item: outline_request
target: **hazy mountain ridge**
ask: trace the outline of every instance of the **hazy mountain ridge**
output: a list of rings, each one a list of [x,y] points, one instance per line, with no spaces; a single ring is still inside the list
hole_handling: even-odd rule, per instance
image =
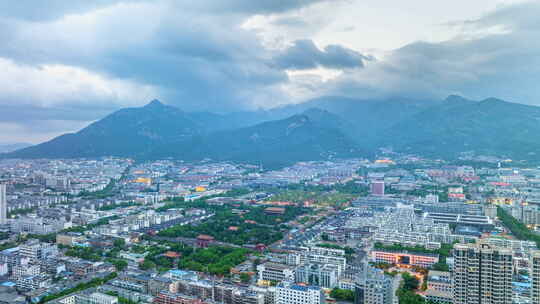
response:
[[[219,160],[231,160],[270,163],[275,164],[301,160],[324,159],[331,157],[350,156],[356,149],[354,142],[343,133],[340,118],[330,113],[315,109],[281,120],[268,121],[248,127],[237,128],[243,124],[236,119],[227,125],[227,116],[209,113],[185,113],[174,107],[168,106],[155,100],[143,107],[121,109],[94,123],[76,133],[62,135],[50,141],[5,155],[14,158],[58,158],[97,157],[110,155],[146,159],[174,157],[189,160],[197,160],[208,158]]]
[[[337,127],[339,121],[330,121],[336,118],[332,114],[318,110],[321,112],[311,111],[284,119],[266,122],[253,126],[230,130],[219,131],[202,137],[194,137],[188,140],[172,143],[157,147],[146,156],[150,158],[174,157],[187,160],[196,160],[204,158],[210,158],[215,160],[238,161],[244,161],[264,164],[268,166],[278,166],[298,161],[327,159],[334,157],[341,157],[365,155],[358,150],[356,144]],[[178,147],[190,147],[182,150]]]
[[[31,158],[40,157],[55,158],[90,157],[110,155],[136,157],[146,150],[159,143],[197,134],[204,130],[204,124],[192,120],[189,115],[174,107],[164,105],[155,99],[146,106],[138,108],[125,108],[117,111],[75,133],[62,135],[48,142],[17,151],[14,156]]]
[[[143,107],[121,109],[75,133],[62,135],[48,142],[6,154],[3,157],[26,158],[58,158],[95,157],[111,155],[147,159],[172,157],[189,160],[197,160],[205,158],[278,164],[304,160],[314,160],[342,157],[366,156],[375,153],[379,147],[393,147],[395,151],[408,152],[452,159],[462,152],[469,151],[485,154],[534,159],[536,150],[540,149],[540,141],[536,134],[540,134],[540,108],[508,102],[492,98],[476,102],[454,95],[442,101],[418,101],[397,98],[385,100],[360,100],[341,97],[329,97],[316,99],[305,103],[263,111],[220,114],[205,112],[189,113],[155,100]]]
[[[452,157],[461,152],[472,151],[482,154],[507,156],[512,158],[533,159],[540,148],[540,107],[512,103],[493,98],[477,102],[463,100],[457,103],[453,101],[448,101],[438,106],[426,110],[402,121],[385,131],[384,140],[378,144],[391,145],[397,150],[444,157]]]

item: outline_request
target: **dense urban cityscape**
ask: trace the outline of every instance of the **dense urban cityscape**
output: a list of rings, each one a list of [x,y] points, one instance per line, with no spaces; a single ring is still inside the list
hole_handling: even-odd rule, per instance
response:
[[[126,0],[0,0],[0,304],[540,304],[540,0]]]
[[[278,170],[266,170],[256,165],[208,161],[192,163],[170,160],[139,162],[121,158],[34,160],[0,160],[0,208],[2,236],[0,258],[0,303],[138,303],[181,304],[224,303],[228,304],[347,303],[391,304],[395,303],[480,304],[480,298],[490,297],[489,303],[538,303],[540,297],[540,233],[540,169],[501,159],[462,160],[462,165],[391,153],[377,160],[357,159],[303,162]]]

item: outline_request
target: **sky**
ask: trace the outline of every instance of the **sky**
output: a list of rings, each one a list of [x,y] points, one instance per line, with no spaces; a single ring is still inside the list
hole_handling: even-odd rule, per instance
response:
[[[443,1],[421,0],[398,1],[392,0],[134,0],[130,1],[106,0],[43,0],[0,1],[0,143],[28,142],[38,143],[67,132],[73,132],[120,108],[141,106],[156,98],[187,111],[223,112],[264,109],[300,102],[323,96],[346,96],[360,100],[399,97],[422,100],[441,100],[452,93],[477,100],[494,97],[525,104],[540,105],[540,17],[540,1],[500,0],[463,0]]]

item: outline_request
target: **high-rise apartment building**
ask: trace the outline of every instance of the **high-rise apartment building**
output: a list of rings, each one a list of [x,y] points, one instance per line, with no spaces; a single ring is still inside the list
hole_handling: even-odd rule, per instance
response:
[[[455,244],[454,249],[453,288],[454,304],[512,304],[512,251],[509,249],[493,246],[483,242],[472,244]]]
[[[0,225],[4,225],[7,224],[7,206],[6,189],[6,185],[4,184],[0,184]]]
[[[532,303],[540,303],[540,251],[534,251],[531,255],[532,258],[531,265],[532,289],[531,292]]]
[[[393,290],[393,279],[390,277],[385,275],[383,271],[364,264],[363,268],[356,281],[355,288],[355,304],[392,304],[394,299],[392,294]]]

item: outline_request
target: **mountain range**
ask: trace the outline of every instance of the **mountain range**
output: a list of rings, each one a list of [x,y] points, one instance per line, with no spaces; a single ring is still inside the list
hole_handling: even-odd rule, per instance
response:
[[[155,100],[143,107],[121,109],[75,133],[62,135],[47,142],[8,153],[3,153],[2,157],[19,158],[70,158],[112,156],[130,157],[141,159],[174,158],[188,160],[210,159],[259,163],[274,167],[305,160],[321,160],[339,157],[362,157],[374,155],[380,147],[390,147],[397,151],[450,159],[464,152],[524,159],[535,159],[540,146],[540,107],[523,105],[492,98],[480,101],[472,101],[459,96],[450,96],[443,101],[416,100],[401,98],[382,100],[362,100],[340,97],[327,97],[265,111],[239,112],[220,114],[205,112],[189,113]]]

